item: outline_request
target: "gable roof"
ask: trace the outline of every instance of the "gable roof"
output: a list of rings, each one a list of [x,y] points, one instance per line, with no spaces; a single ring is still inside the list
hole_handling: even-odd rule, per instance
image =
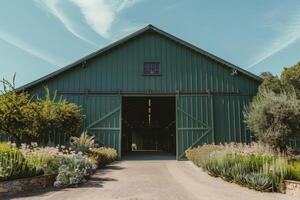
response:
[[[24,85],[18,88],[17,91],[21,91],[29,88],[37,84],[45,81],[55,76],[76,66],[79,64],[83,63],[92,58],[105,52],[106,52],[115,47],[126,42],[131,39],[139,35],[148,31],[153,31],[170,39],[195,51],[212,59],[232,69],[234,69],[241,73],[242,73],[260,82],[263,80],[258,76],[233,64],[222,59],[210,53],[191,44],[164,31],[150,24],[149,25],[113,43],[86,56],[62,68],[34,81]]]

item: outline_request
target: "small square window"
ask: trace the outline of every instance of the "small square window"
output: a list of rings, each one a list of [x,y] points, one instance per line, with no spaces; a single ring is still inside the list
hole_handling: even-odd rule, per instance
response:
[[[144,75],[160,75],[160,62],[144,62]]]

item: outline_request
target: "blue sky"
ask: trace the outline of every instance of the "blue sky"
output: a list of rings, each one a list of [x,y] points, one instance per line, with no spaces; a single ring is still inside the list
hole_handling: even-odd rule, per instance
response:
[[[283,67],[288,67],[300,60],[300,0],[250,0],[246,1],[236,0],[107,0],[1,0],[0,12],[0,78],[11,79],[16,71],[18,86],[29,82],[58,69],[147,25],[152,24],[203,49],[256,74],[266,71],[279,75]]]

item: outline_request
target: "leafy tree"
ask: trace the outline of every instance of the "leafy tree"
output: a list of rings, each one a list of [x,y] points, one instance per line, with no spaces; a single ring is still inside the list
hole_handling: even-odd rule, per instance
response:
[[[281,74],[280,79],[267,72],[262,74],[261,76],[264,80],[258,89],[258,93],[244,113],[246,121],[246,123],[252,132],[256,135],[259,140],[269,144],[275,148],[285,152],[288,142],[295,137],[300,137],[299,131],[300,123],[300,109],[300,61],[297,64],[289,68],[285,68]]]
[[[246,123],[250,129],[255,135],[259,140],[270,145],[275,149],[285,152],[290,139],[296,136],[300,136],[300,100],[296,96],[295,92],[285,93],[287,92],[282,92],[277,94],[272,91],[263,90],[265,91],[260,91],[260,95],[252,101],[249,107],[245,110],[244,114]]]
[[[264,79],[270,76],[273,76],[271,72],[262,72],[259,76],[263,79]]]
[[[298,98],[300,98],[300,62],[298,62],[298,63],[289,68],[284,68],[284,70],[281,74],[281,76],[280,78],[282,83],[285,87],[287,91],[290,91],[295,90],[296,93]]]
[[[32,106],[31,101],[29,97],[29,94],[25,92],[21,93],[16,92],[14,84],[10,84],[7,80],[3,79],[2,84],[3,82],[3,90],[0,96],[0,132],[5,133],[17,139],[18,143],[21,138],[26,140],[32,136],[36,136],[32,128],[33,120],[35,118],[36,112]]]
[[[280,80],[277,76],[273,76],[272,74],[267,76],[266,76],[263,81],[261,85],[259,86],[258,90],[258,94],[262,93],[266,90],[271,91],[278,94],[279,93],[282,91],[283,87],[283,86]]]
[[[17,92],[14,85],[3,79],[3,90],[0,96],[0,133],[4,133],[14,138],[19,145],[20,141],[25,142],[33,141],[42,142],[49,141],[50,136],[54,133],[72,135],[76,133],[80,127],[83,118],[80,112],[80,108],[76,104],[70,103],[65,100],[56,98],[56,94],[51,100],[48,88],[46,91],[46,97],[43,99],[38,98],[33,101],[27,92]]]

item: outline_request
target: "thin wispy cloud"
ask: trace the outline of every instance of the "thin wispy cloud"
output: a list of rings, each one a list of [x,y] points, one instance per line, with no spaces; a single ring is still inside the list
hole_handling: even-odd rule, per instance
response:
[[[58,66],[63,64],[63,61],[58,61],[58,59],[56,58],[54,58],[48,55],[42,51],[30,45],[23,41],[12,35],[7,33],[0,30],[0,39],[13,46],[24,51],[29,54],[44,61],[53,65]]]
[[[108,0],[69,0],[79,7],[84,17],[86,22],[91,28],[92,29],[101,36],[105,38],[109,38],[111,35],[110,31],[113,24],[116,19],[118,14],[122,11],[136,4],[140,0],[120,0],[116,1]]]
[[[129,8],[134,5],[140,1],[142,0],[123,0],[123,2],[122,0],[118,6],[117,11],[117,12],[121,12],[121,11],[126,9]]]
[[[64,12],[60,9],[58,0],[46,0],[42,1],[35,1],[45,6],[50,13],[54,15],[57,19],[61,21],[61,22],[69,32],[73,34],[76,37],[92,45],[96,46],[96,44],[82,35],[76,28],[76,24],[68,17],[64,14]]]
[[[249,69],[261,63],[275,54],[282,50],[286,48],[295,42],[300,38],[300,8],[297,13],[293,14],[290,19],[287,23],[280,25],[277,24],[274,28],[275,29],[279,31],[280,31],[280,36],[279,36],[272,41],[265,47],[263,51],[262,51],[254,57],[254,61],[253,63],[249,65],[247,69]]]

